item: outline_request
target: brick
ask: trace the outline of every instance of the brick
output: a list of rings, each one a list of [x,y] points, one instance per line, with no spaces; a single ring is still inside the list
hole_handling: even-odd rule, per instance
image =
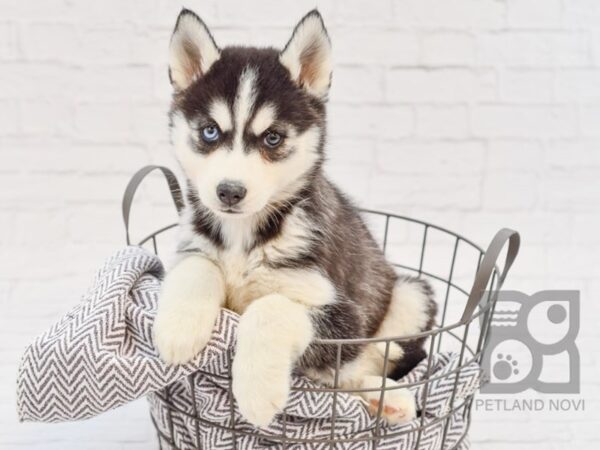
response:
[[[102,67],[86,66],[77,78],[77,96],[78,100],[82,101],[102,99],[104,101],[112,100],[116,101],[131,100],[145,100],[150,96],[153,91],[153,67],[125,65],[121,66]]]
[[[133,0],[121,6],[126,9],[129,20],[135,24],[137,29],[150,29],[159,28],[171,34],[175,23],[175,19],[183,7],[187,7],[196,11],[212,30],[213,27],[222,23],[223,19],[218,19],[217,14],[217,5],[225,2],[217,0],[206,0],[199,4],[190,4],[186,6],[179,2],[166,2],[159,0],[150,0],[150,3],[143,0]]]
[[[66,185],[66,190],[63,194],[66,201],[74,203],[81,203],[85,204],[91,202],[119,204],[118,203],[131,176],[131,173],[116,174],[110,173],[108,174],[86,174],[70,180],[71,182]]]
[[[377,112],[373,111],[373,115],[376,119],[375,128],[378,136],[383,139],[396,139],[412,135],[414,131],[416,119],[415,114],[412,108],[404,106],[380,106]]]
[[[596,251],[591,251],[589,244],[581,245],[572,245],[558,243],[547,248],[548,254],[547,264],[549,273],[559,274],[565,278],[582,278],[597,279],[598,273],[600,266],[600,252]],[[588,257],[583,258],[580,256],[587,253]],[[571,286],[576,288],[579,284],[575,286]]]
[[[365,28],[345,27],[338,31],[334,31],[331,36],[333,40],[335,61],[339,63],[364,64],[405,65],[416,65],[419,60],[419,42],[416,33],[403,31],[389,30],[380,30],[379,27],[371,29]]]
[[[81,138],[85,140],[107,141],[112,142],[119,140],[131,138],[131,126],[132,120],[129,106],[118,103],[86,103],[77,106],[75,109],[75,125],[76,131]]]
[[[26,57],[31,60],[40,61],[56,61],[73,62],[74,55],[81,54],[80,41],[75,24],[61,23],[33,23],[26,27],[22,35],[24,50]]]
[[[567,106],[536,106],[494,105],[490,104],[476,107],[471,112],[472,130],[475,136],[510,138],[525,138],[534,136],[549,137],[565,137],[577,135],[577,115],[574,108]]]
[[[391,23],[393,18],[393,10],[394,0],[382,0],[370,3],[367,8],[362,0],[344,0],[344,2],[339,4],[335,14],[335,19],[344,23],[357,24],[363,26],[366,24],[374,24],[380,27],[387,23]]]
[[[35,5],[30,2],[23,2],[19,0],[3,0],[2,5],[3,19],[20,20],[26,19],[43,20],[63,20],[73,18],[73,11],[69,2],[64,0],[48,0],[39,5]]]
[[[47,244],[53,242],[65,242],[68,238],[66,228],[66,216],[63,214],[56,214],[50,215],[43,211],[39,212],[35,211],[19,211],[15,216],[15,232],[13,235],[13,240],[11,244],[21,246],[24,248],[34,246]]]
[[[600,18],[600,5],[594,0],[573,0],[563,3],[563,13],[565,24],[571,27],[596,27]]]
[[[154,88],[153,95],[155,99],[164,103],[169,105],[172,100],[173,94],[173,90],[168,77],[168,65],[162,65],[154,68],[153,76],[154,82]]]
[[[368,188],[373,172],[372,166],[368,165],[344,164],[336,164],[335,166],[331,164],[326,164],[326,172],[337,185],[347,193],[357,204],[365,206],[369,205]]]
[[[404,142],[394,143],[386,143],[379,146],[377,157],[383,171],[389,171],[404,174],[428,174],[459,173],[463,174],[472,173],[480,173],[484,166],[485,148],[482,143],[474,141],[461,141],[457,142],[439,141],[428,141],[422,142],[416,141],[409,143]]]
[[[435,185],[427,182],[422,175],[410,175],[400,176],[396,173],[382,172],[375,177],[377,182],[372,184],[367,203],[371,208],[391,211],[404,212],[408,208],[422,210],[440,210],[461,211],[477,209],[480,205],[479,187],[481,182],[481,175],[465,175],[461,176],[453,174],[443,175],[437,175]]]
[[[0,210],[0,247],[2,247],[7,244],[8,244],[14,231],[14,227],[15,215],[14,211],[5,210],[3,211]]]
[[[518,273],[520,277],[542,278],[548,276],[547,262],[548,256],[548,252],[547,251],[548,245],[535,245],[529,240],[531,234],[522,233],[518,227],[517,229],[521,235],[523,242],[529,243],[520,250],[518,261],[515,262],[514,267],[510,269],[514,273]]]
[[[145,41],[153,41],[149,34],[144,33],[145,40],[139,40],[134,42],[134,38],[140,33],[130,26],[124,26],[111,28],[107,27],[85,28],[79,30],[79,50],[77,54],[77,60],[83,65],[88,64],[124,64],[138,62],[133,58],[134,54],[134,46],[138,46]],[[162,49],[166,49],[165,45]]]
[[[505,14],[506,4],[491,0],[457,0],[450,2],[440,2],[436,0],[402,0],[394,3],[395,13],[395,23],[404,27],[421,27],[425,29],[434,28],[446,28],[463,29],[467,28],[484,29],[494,29],[504,27],[505,23]]]
[[[17,175],[3,175],[7,188],[0,190],[0,207],[19,209],[28,209],[36,206],[35,202],[39,202],[39,209],[50,214],[55,214],[54,208],[63,208],[67,203],[114,202],[120,199],[130,175],[115,175],[111,174],[93,175],[64,174],[60,176],[48,173],[44,174],[40,173],[24,177]]]
[[[3,64],[0,74],[0,99],[14,97],[18,91],[19,99],[62,99],[69,98],[76,99],[77,93],[75,87],[82,72],[75,68],[61,64],[45,62],[28,63],[20,61]]]
[[[593,29],[590,33],[590,37],[591,53],[594,65],[597,66],[600,64],[600,30]]]
[[[565,212],[577,212],[594,210],[600,202],[600,186],[597,182],[597,172],[593,169],[582,168],[578,170],[572,170],[566,173],[561,170],[553,171],[545,174],[541,184],[541,188],[544,193],[544,208],[554,211],[561,210]]]
[[[432,138],[462,138],[468,136],[469,132],[469,122],[467,108],[466,106],[419,106],[417,109],[417,136]]]
[[[509,169],[515,171],[522,171],[534,173],[542,170],[544,165],[544,154],[542,146],[537,142],[517,140],[503,140],[495,139],[489,143],[489,148],[487,160],[487,166],[489,170],[502,169]]]
[[[583,33],[553,32],[512,31],[508,32],[488,33],[478,36],[478,61],[485,65],[494,65],[499,64],[516,67],[550,67],[554,65],[567,66],[581,66],[588,65],[590,61],[587,36]]]
[[[332,77],[332,86],[330,95],[333,100],[354,103],[378,102],[383,100],[383,94],[382,71],[374,67],[352,67],[338,66],[335,71]]]
[[[411,108],[402,106],[386,106],[382,107],[364,106],[359,107],[353,106],[332,104],[329,109],[329,131],[332,136],[348,136],[348,130],[352,130],[352,135],[359,137],[368,137],[397,138],[407,136],[413,133],[415,121],[413,112]]]
[[[374,156],[376,149],[376,143],[372,139],[364,138],[349,138],[338,135],[329,139],[326,148],[326,153],[327,159],[332,167],[341,164],[372,164],[374,160]]]
[[[494,73],[488,70],[452,69],[425,70],[421,69],[396,69],[388,71],[386,75],[386,88],[388,97],[391,101],[400,102],[430,102],[441,103],[446,102],[479,101],[493,100],[496,96],[496,79]]]
[[[581,132],[584,136],[589,137],[600,137],[600,126],[599,128],[600,120],[600,105],[585,105],[580,108],[580,122]]]
[[[600,101],[600,70],[580,69],[574,70],[563,70],[558,72],[557,79],[556,93],[558,101],[575,101],[596,102]]]
[[[553,71],[541,70],[513,69],[500,72],[500,98],[504,101],[512,103],[551,103],[554,99],[554,89],[555,77]]]
[[[144,142],[167,142],[169,138],[168,125],[169,121],[168,116],[168,105],[163,103],[151,104],[144,103],[140,104],[136,104],[132,106],[132,132],[135,139]]]
[[[500,172],[487,173],[484,179],[483,188],[483,207],[489,211],[526,211],[532,209],[539,200],[540,195],[536,177],[533,174],[498,171]]]
[[[600,140],[596,139],[579,139],[575,141],[569,140],[565,141],[561,140],[549,142],[546,147],[545,156],[545,162],[546,168],[551,170],[555,173],[584,169],[600,168],[600,153],[596,150],[600,145]]]
[[[572,218],[558,211],[553,212],[539,211],[514,211],[508,214],[504,211],[493,211],[486,209],[472,213],[466,213],[462,215],[463,220],[462,229],[465,235],[479,242],[486,243],[500,228],[505,227],[515,229],[521,234],[522,240],[527,246],[544,248],[565,240],[565,236],[569,236],[572,232]]]
[[[87,143],[81,142],[71,144],[38,136],[37,140],[26,142],[7,141],[0,149],[0,157],[3,161],[3,171],[14,172],[21,172],[25,170],[29,173],[54,174],[72,174],[77,172],[94,173],[120,173],[129,174],[142,164],[149,162],[149,158],[143,146],[137,145]]]
[[[29,100],[23,102],[21,107],[22,113],[22,128],[23,132],[33,135],[37,134],[46,135],[72,135],[73,131],[73,106],[67,102],[58,100]]]
[[[519,28],[558,28],[562,25],[563,13],[562,2],[559,0],[509,0],[507,5],[508,15],[508,26]]]
[[[12,297],[12,283],[11,283],[7,281],[0,281],[0,306],[5,307],[9,304],[9,302]]]
[[[600,229],[600,213],[594,212],[593,211],[589,213],[579,213],[573,216],[573,222],[572,239],[575,244],[588,245],[600,245],[600,235],[597,230]]]
[[[14,59],[18,53],[17,42],[17,28],[15,24],[11,23],[0,23],[0,60],[10,59]]]
[[[247,2],[223,1],[214,1],[215,6],[208,5],[208,14],[214,17],[213,21],[206,20],[209,25],[213,22],[218,22],[223,25],[232,26],[239,28],[247,28],[251,23],[251,26],[272,26],[274,25],[287,27],[289,37],[294,26],[308,11],[315,7],[314,2],[299,1],[291,2],[282,2],[275,0],[264,0],[258,5]],[[319,4],[319,10],[328,24],[333,23],[337,17],[334,13],[335,5],[331,2],[324,2]]]
[[[469,33],[463,32],[433,32],[426,35],[422,38],[422,62],[427,65],[469,65],[473,63],[475,59],[475,43],[474,39]]]
[[[96,143],[90,144],[80,143],[75,145],[71,148],[69,159],[71,159],[73,167],[86,174],[96,174],[100,175],[113,174],[122,174],[126,176],[130,175],[143,164],[149,163],[147,154],[143,146],[136,144],[102,144]],[[91,165],[89,161],[95,161]]]
[[[483,144],[476,142],[417,142],[406,143],[384,143],[379,145],[376,156],[379,172],[387,172],[399,175],[421,175],[426,179],[435,177],[461,174],[465,175],[482,173],[484,165],[485,151]]]
[[[102,42],[102,31],[98,30],[97,35],[98,39],[94,43],[97,52],[109,52],[112,58],[116,58],[119,60],[127,54],[128,60],[123,62],[142,65],[150,63],[162,68],[166,72],[168,69],[168,45],[172,32],[171,27],[167,28],[152,28],[144,27],[140,30],[135,30],[130,37],[130,42],[128,46],[123,49],[112,49],[113,45],[108,46]],[[221,46],[221,42],[222,31],[211,28],[211,32],[215,33],[215,37]],[[115,30],[112,40],[118,41],[120,32]]]
[[[79,207],[66,219],[64,228],[71,242],[85,244],[91,241],[105,243],[117,243],[122,241],[124,236],[124,229],[121,217],[115,213],[114,205],[105,205],[99,206],[96,205],[92,206],[83,206]]]
[[[159,0],[148,0],[144,2],[136,0],[125,3],[115,0],[106,0],[101,4],[92,4],[86,5],[79,2],[74,2],[70,4],[71,9],[74,16],[81,21],[106,26],[113,26],[116,24],[126,24],[135,21],[139,21],[146,17],[150,20],[156,20],[156,16],[161,9],[159,7],[160,3]],[[180,5],[173,5],[173,9],[180,7]],[[173,15],[169,16],[174,23]]]
[[[7,134],[16,133],[19,127],[19,114],[20,116],[18,105],[15,101],[0,101],[0,136]]]

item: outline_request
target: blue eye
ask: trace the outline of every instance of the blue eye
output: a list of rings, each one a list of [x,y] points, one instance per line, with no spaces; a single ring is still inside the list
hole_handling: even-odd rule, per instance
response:
[[[273,131],[268,131],[264,138],[264,142],[268,147],[273,148],[277,147],[282,141],[283,140],[282,136],[278,133]]]
[[[215,125],[211,125],[204,127],[201,131],[201,135],[203,140],[208,143],[212,143],[216,142],[219,138],[220,136],[220,132],[217,126]]]

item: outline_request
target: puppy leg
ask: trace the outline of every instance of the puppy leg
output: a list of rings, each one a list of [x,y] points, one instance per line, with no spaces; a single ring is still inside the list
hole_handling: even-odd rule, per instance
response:
[[[396,388],[392,390],[386,390],[384,394],[381,416],[385,421],[391,424],[403,423],[412,420],[416,417],[416,404],[414,396],[407,388]],[[380,391],[370,391],[368,392],[361,392],[360,396],[367,402],[369,411],[374,416],[376,416],[380,405]],[[362,381],[362,388],[381,388],[383,380],[381,376],[366,376]],[[386,380],[386,388],[400,386],[397,382],[388,378]]]
[[[232,387],[239,408],[243,416],[251,423],[257,426],[267,426],[278,412],[284,409],[290,389],[291,373],[295,362],[302,354],[313,338],[313,328],[307,307],[279,294],[270,294],[253,302],[241,317],[238,329],[236,353],[232,369]]]
[[[437,306],[434,300],[434,293],[429,283],[425,280],[407,276],[400,276],[394,289],[388,312],[376,335],[378,337],[407,336],[416,334],[430,329],[434,326],[437,310]],[[413,369],[417,364],[427,356],[424,346],[426,339],[422,337],[412,340],[403,340],[398,342],[401,348],[401,357],[396,359],[389,366],[388,377],[395,379],[400,379]],[[381,370],[377,374],[382,374]]]
[[[214,263],[200,255],[191,255],[180,261],[167,275],[163,284],[154,326],[154,336],[155,344],[162,359],[166,362],[172,364],[180,364],[188,362],[202,350],[210,338],[216,318],[225,299],[225,286],[221,271]]]
[[[427,281],[415,277],[405,276],[400,276],[394,288],[389,308],[385,318],[376,334],[379,337],[387,337],[416,334],[422,331],[431,329],[434,322],[437,309],[434,299],[433,290]]]

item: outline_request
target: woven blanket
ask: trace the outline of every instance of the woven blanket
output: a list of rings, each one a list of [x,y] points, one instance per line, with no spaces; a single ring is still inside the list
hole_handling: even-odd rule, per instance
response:
[[[338,439],[335,449],[367,449],[373,445],[369,442],[377,428],[363,401],[350,394],[338,393],[335,400],[331,392],[302,392],[293,389],[319,387],[307,378],[296,376],[284,416],[278,416],[269,427],[258,430],[244,420],[236,408],[228,387],[238,316],[224,309],[220,314],[208,346],[190,364],[171,366],[162,363],[153,345],[152,329],[163,270],[160,260],[153,254],[139,247],[127,247],[108,259],[80,303],[57,323],[39,337],[26,349],[19,369],[17,389],[18,414],[22,421],[56,422],[89,418],[144,396],[149,399],[152,418],[166,449],[168,439],[181,449],[280,449],[284,445],[276,438],[286,432],[288,450],[331,448],[329,444],[293,443],[294,439]],[[478,387],[480,370],[474,363],[457,372],[458,356],[451,353],[440,353],[433,356],[426,405],[422,402],[425,383],[412,387],[421,416],[408,424],[389,426],[382,423],[377,431],[383,436],[377,448],[384,450],[413,449],[418,438],[420,449],[438,449],[448,420],[445,448],[468,448],[463,407],[449,416],[452,388],[458,373],[458,389],[453,403],[461,406]],[[412,383],[425,379],[428,361],[423,361],[401,381]],[[426,425],[420,436],[417,430],[422,421]],[[335,418],[333,426],[331,417],[335,403]]]

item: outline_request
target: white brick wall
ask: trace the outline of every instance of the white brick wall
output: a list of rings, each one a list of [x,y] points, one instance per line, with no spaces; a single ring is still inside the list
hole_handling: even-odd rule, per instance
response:
[[[445,224],[484,245],[501,225],[521,230],[524,245],[508,286],[531,292],[551,288],[582,289],[583,319],[579,342],[582,353],[582,395],[586,401],[586,414],[476,413],[472,434],[476,449],[522,449],[597,448],[599,443],[600,358],[597,354],[600,276],[600,2],[596,0],[335,0],[319,3],[333,40],[336,62],[330,108],[329,172],[360,204],[388,209]],[[17,361],[25,345],[75,303],[98,263],[124,242],[119,212],[119,198],[130,174],[144,163],[170,162],[165,114],[170,93],[166,72],[166,51],[169,34],[181,3],[163,0],[48,0],[42,1],[0,0],[0,351],[0,449],[153,449],[154,437],[143,400],[88,422],[58,425],[17,424],[14,409],[14,383]],[[185,4],[203,15],[221,44],[245,42],[283,45],[293,24],[315,1],[276,1],[190,0]],[[141,234],[173,218],[162,183],[144,187],[135,210],[136,230]]]

